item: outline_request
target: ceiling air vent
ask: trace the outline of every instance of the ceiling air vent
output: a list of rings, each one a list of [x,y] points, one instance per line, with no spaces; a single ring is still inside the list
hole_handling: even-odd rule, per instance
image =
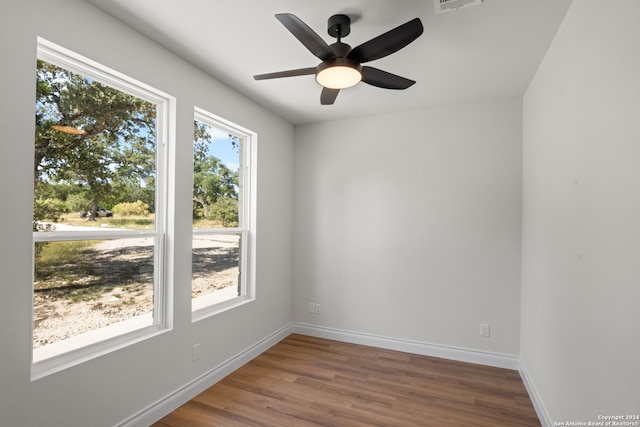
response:
[[[435,13],[439,14],[447,12],[455,11],[462,8],[481,4],[483,0],[434,0],[435,9]]]

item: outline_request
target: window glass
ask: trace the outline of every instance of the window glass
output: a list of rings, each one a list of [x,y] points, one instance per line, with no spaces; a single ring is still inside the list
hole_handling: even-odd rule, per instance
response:
[[[203,307],[232,299],[241,295],[240,251],[241,241],[241,234],[196,234],[193,238],[192,258],[193,262],[192,271],[192,298],[197,301],[198,307]]]
[[[240,213],[239,215],[241,160],[240,152],[243,142],[241,138],[217,127],[195,120],[194,125],[194,161],[193,184],[193,227],[201,229],[212,228],[231,228],[240,226]]]
[[[151,325],[154,302],[155,238],[142,237],[136,238],[97,240],[66,240],[35,243],[34,294],[34,349],[69,339],[76,336],[140,316],[144,317],[142,324]]]
[[[34,231],[46,231],[62,218],[72,225],[79,225],[99,219],[101,223],[120,228],[136,228],[140,223],[154,228],[156,161],[156,105],[92,79],[39,59],[37,71],[36,128],[34,155]],[[114,219],[133,216],[134,212],[144,220],[138,223]]]

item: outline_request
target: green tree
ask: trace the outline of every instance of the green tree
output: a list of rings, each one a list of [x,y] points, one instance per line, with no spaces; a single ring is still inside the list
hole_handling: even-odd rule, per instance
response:
[[[64,183],[85,189],[84,193],[89,202],[89,219],[95,219],[97,209],[100,202],[109,198],[116,189],[121,193],[126,193],[127,189],[140,189],[155,173],[155,144],[156,108],[154,104],[43,61],[38,61],[37,79],[36,124],[34,160],[34,188],[36,200],[48,183]]]
[[[67,210],[71,212],[85,212],[89,210],[91,202],[86,192],[76,192],[78,193],[71,194],[67,197],[66,202]]]

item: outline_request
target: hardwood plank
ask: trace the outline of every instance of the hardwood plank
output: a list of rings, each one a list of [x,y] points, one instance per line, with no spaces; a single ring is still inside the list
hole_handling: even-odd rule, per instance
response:
[[[386,426],[461,426],[492,427],[496,426],[539,427],[540,423],[521,379],[517,371],[490,367],[292,334],[152,426],[157,427],[251,426],[276,427],[338,426],[343,427]]]

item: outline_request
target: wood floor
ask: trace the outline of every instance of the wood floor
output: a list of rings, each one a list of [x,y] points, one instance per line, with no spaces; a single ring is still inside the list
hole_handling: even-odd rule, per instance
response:
[[[473,426],[478,427],[515,426],[540,426],[534,409],[517,371],[483,366],[357,345],[292,334],[247,364],[153,425],[154,427],[249,426],[297,427],[312,426]]]

